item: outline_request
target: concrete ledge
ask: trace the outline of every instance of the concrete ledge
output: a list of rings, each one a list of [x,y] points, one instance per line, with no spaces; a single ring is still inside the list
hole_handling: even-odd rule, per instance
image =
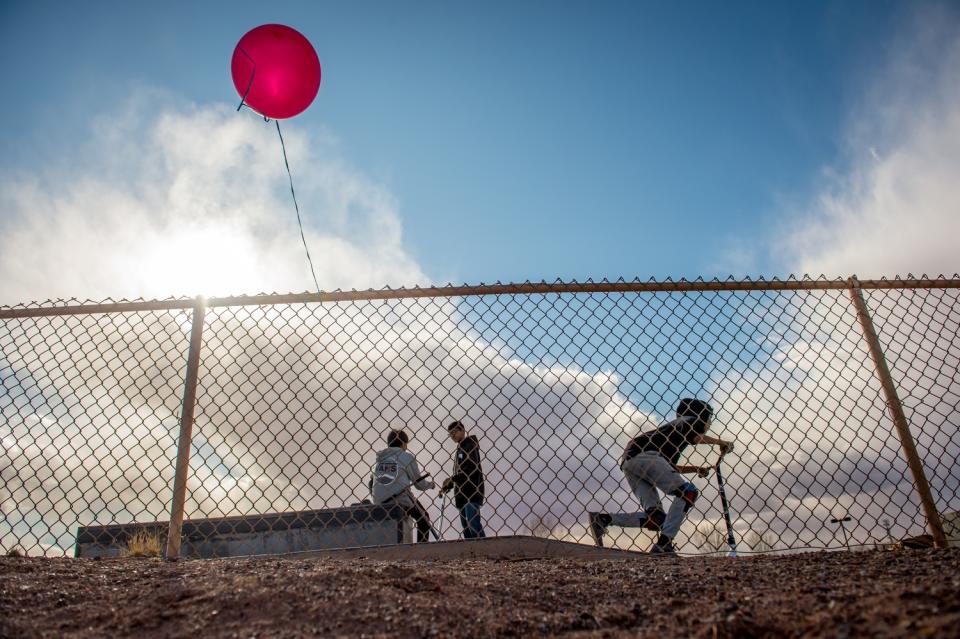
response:
[[[336,559],[413,560],[486,559],[531,559],[561,557],[580,557],[594,559],[635,559],[645,557],[645,553],[606,548],[529,536],[506,536],[481,539],[448,541],[310,551],[287,554],[296,557],[324,557]]]
[[[402,543],[411,539],[409,521],[404,510],[398,506],[357,505],[348,507],[303,511],[188,520],[183,522],[181,556],[199,558],[282,554],[334,548],[347,548]],[[133,535],[143,533],[157,537],[165,544],[169,522],[132,522],[105,526],[85,526],[78,528],[75,557],[119,557]]]

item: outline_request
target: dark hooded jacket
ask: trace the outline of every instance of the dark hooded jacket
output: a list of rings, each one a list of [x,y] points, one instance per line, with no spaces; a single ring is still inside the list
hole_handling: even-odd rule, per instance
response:
[[[456,507],[461,508],[468,503],[483,505],[485,494],[484,476],[482,470],[479,444],[476,436],[471,435],[466,437],[459,443],[454,455],[454,464],[452,478],[454,485],[454,492]]]

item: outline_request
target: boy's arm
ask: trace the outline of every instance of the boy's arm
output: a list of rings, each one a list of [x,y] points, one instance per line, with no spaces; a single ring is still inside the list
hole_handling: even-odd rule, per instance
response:
[[[706,435],[697,435],[693,442],[697,444],[704,444],[715,445],[719,447],[721,454],[725,454],[731,447],[732,449],[733,442]]]
[[[454,488],[454,486],[464,481],[465,477],[461,465],[454,461],[454,470],[459,471],[454,473],[443,481],[439,491],[446,492]],[[459,453],[460,449],[458,445],[458,449],[454,453],[454,458]]]
[[[419,467],[415,458],[413,458],[407,468],[407,472],[410,480],[413,485],[420,490],[426,490],[434,487],[435,485],[431,478],[428,476],[424,476],[418,481],[414,481],[421,477],[421,473]]]
[[[701,477],[706,477],[709,473],[712,467],[706,466],[703,467],[699,466],[681,465],[677,467],[677,471],[684,474],[691,473],[695,473]]]

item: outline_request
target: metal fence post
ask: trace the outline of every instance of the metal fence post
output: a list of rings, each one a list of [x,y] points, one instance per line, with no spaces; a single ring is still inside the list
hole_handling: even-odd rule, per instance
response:
[[[178,448],[171,511],[166,550],[166,558],[173,561],[179,557],[187,478],[191,443],[202,336],[206,307],[205,299],[201,296],[196,298],[193,308],[192,324],[181,412]]]
[[[940,515],[936,505],[910,430],[898,395],[862,292],[859,282],[855,276],[849,279],[849,293],[856,310],[861,325],[885,395],[887,405],[897,430],[905,456],[916,486],[936,548],[947,548],[947,543]]]

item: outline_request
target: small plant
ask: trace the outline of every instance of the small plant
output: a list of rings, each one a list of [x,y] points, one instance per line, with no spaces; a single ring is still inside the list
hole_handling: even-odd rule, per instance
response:
[[[19,547],[15,546],[6,551],[6,557],[24,557],[25,553]]]
[[[774,534],[770,531],[766,530],[762,531],[752,530],[746,534],[744,541],[753,551],[760,552],[767,552],[773,550],[774,545],[776,540]]]
[[[125,547],[121,548],[121,555],[127,557],[159,557],[161,553],[161,539],[158,532],[152,532],[145,530],[138,530],[129,538]]]
[[[553,536],[555,530],[559,524],[559,521],[549,513],[532,513],[524,522],[527,529],[532,536],[549,538]]]
[[[708,520],[703,520],[697,527],[690,540],[693,546],[701,550],[701,552],[710,553],[722,551],[727,547],[727,541],[725,535],[717,528],[715,523]]]

